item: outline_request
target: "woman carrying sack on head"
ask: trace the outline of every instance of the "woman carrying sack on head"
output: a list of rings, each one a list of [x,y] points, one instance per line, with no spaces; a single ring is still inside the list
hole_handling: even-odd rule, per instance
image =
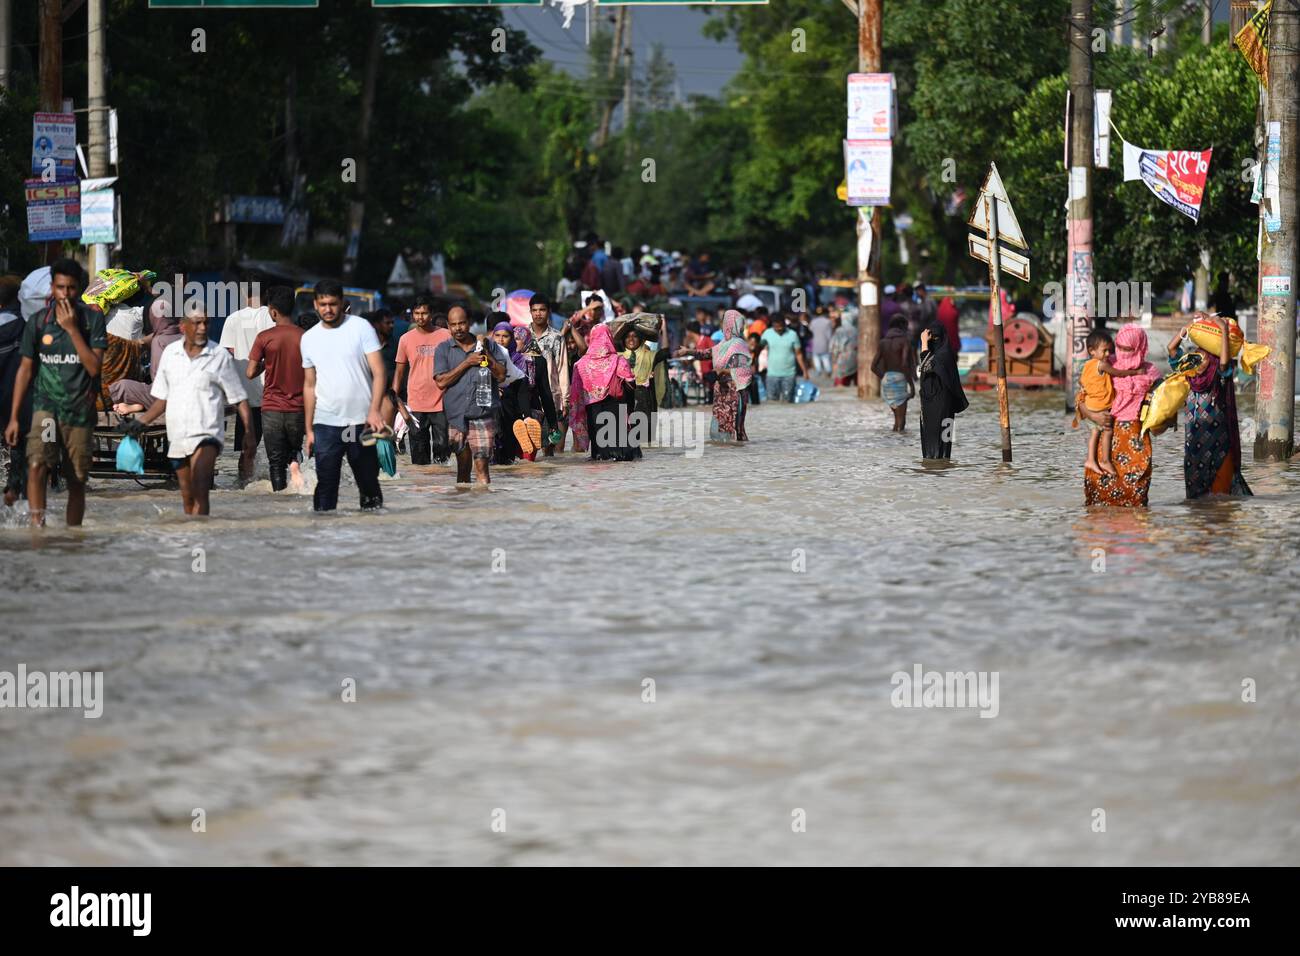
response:
[[[1253,495],[1242,474],[1239,424],[1236,406],[1234,376],[1236,366],[1228,319],[1198,313],[1194,322],[1182,328],[1170,343],[1169,350],[1172,361],[1186,338],[1192,346],[1184,353],[1183,360],[1191,356],[1199,358],[1199,366],[1186,377],[1190,388],[1185,404],[1186,415],[1184,457],[1186,497],[1193,499],[1209,494],[1248,496]],[[1206,323],[1211,323],[1218,332],[1217,343],[1206,331]]]

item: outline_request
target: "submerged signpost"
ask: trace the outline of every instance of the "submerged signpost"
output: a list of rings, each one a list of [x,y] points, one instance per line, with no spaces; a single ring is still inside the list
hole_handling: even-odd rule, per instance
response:
[[[990,286],[990,304],[994,330],[992,344],[998,393],[1002,456],[1004,462],[1012,462],[1011,436],[999,275],[1002,269],[1023,281],[1030,279],[1030,263],[1026,256],[1002,247],[1001,243],[1006,242],[1028,251],[1022,231],[1012,209],[995,163],[991,164],[968,225],[986,233],[986,239],[970,234],[968,241],[969,254],[989,264]]]

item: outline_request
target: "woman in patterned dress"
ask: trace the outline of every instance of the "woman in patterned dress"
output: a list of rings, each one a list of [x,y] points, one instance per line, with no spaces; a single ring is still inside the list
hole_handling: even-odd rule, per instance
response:
[[[1217,354],[1194,347],[1183,356],[1200,356],[1199,369],[1187,378],[1191,389],[1186,400],[1184,465],[1186,493],[1189,500],[1209,494],[1248,496],[1253,495],[1242,474],[1239,423],[1236,409],[1234,375],[1236,363],[1231,357],[1227,319],[1199,314],[1195,318],[1215,323],[1222,332]],[[1187,335],[1188,327],[1184,326],[1170,344],[1171,359]]]
[[[1148,343],[1146,334],[1138,324],[1127,324],[1116,333],[1116,356],[1113,363],[1117,369],[1141,369],[1142,375],[1112,378],[1115,392],[1109,415],[1104,411],[1096,412],[1081,408],[1079,413],[1104,426],[1113,421],[1111,460],[1117,472],[1114,476],[1085,468],[1085,503],[1127,507],[1147,506],[1152,472],[1152,442],[1150,433],[1141,434],[1141,424],[1138,419],[1143,398],[1160,376],[1154,365],[1146,361]]]

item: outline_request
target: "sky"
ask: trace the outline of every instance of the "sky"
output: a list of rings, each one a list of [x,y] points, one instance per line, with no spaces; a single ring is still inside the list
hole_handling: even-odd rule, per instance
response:
[[[732,40],[719,43],[702,35],[701,30],[708,18],[706,12],[684,6],[637,6],[629,7],[632,12],[632,47],[638,68],[648,61],[651,44],[657,42],[663,45],[669,60],[674,64],[683,97],[695,93],[716,95],[741,65],[742,57]],[[509,25],[524,29],[546,58],[571,73],[584,72],[586,66],[584,8],[577,9],[567,32],[562,26],[564,17],[561,8],[549,5],[542,7],[500,7]],[[616,15],[617,7],[599,7],[592,15],[611,19]]]

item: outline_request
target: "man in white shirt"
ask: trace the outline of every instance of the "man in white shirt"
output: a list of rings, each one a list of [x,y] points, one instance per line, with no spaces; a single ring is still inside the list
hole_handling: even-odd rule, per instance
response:
[[[254,341],[259,333],[274,326],[268,309],[260,303],[260,284],[255,275],[245,274],[240,289],[248,289],[247,305],[227,317],[222,329],[220,345],[231,353],[238,368],[245,368]],[[253,445],[254,451],[262,436],[261,412],[263,381],[260,375],[246,383],[252,423],[255,434]],[[241,450],[239,473],[241,480],[248,481],[253,476],[254,454],[245,455]],[[235,439],[236,446],[243,448],[243,425],[237,421]]]
[[[186,515],[207,515],[214,468],[224,442],[226,404],[235,404],[240,421],[244,422],[242,451],[250,455],[255,449],[249,406],[241,378],[229,353],[208,339],[208,317],[199,309],[189,310],[180,323],[184,338],[168,345],[160,356],[151,391],[155,399],[152,407],[124,425],[125,432],[138,438],[145,425],[167,412],[168,455],[179,482]]]
[[[315,454],[317,477],[313,506],[316,511],[331,511],[336,508],[343,457],[347,459],[359,489],[361,510],[382,508],[378,456],[373,440],[363,443],[370,433],[386,430],[380,409],[387,382],[378,335],[364,317],[347,315],[342,286],[335,280],[322,280],[314,287],[314,306],[321,320],[302,337],[300,347],[304,371],[304,398],[307,456]]]

